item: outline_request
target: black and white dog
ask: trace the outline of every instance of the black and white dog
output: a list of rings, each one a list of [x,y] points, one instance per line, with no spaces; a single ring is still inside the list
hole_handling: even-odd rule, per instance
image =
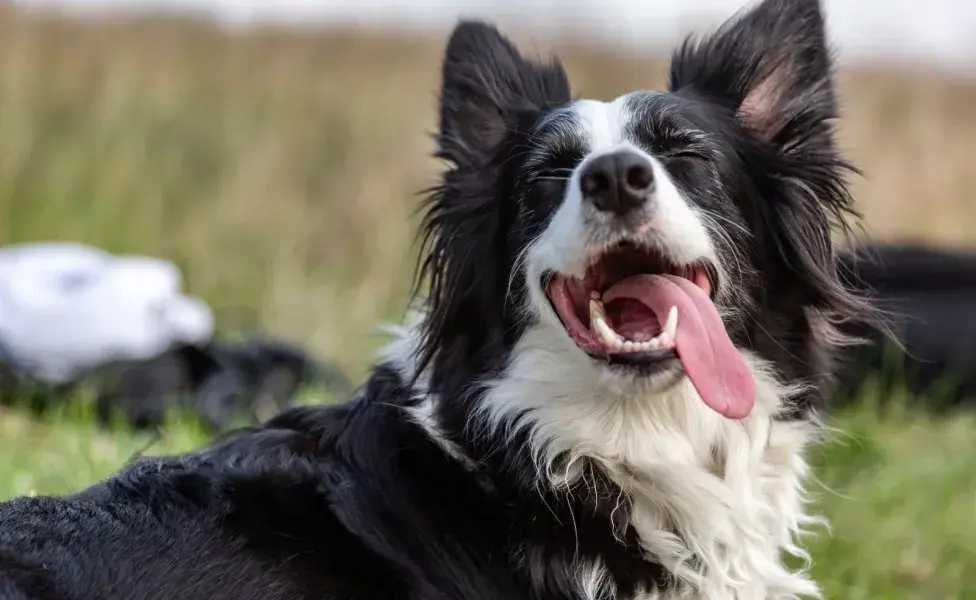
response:
[[[819,589],[803,571],[787,565],[783,555],[805,556],[797,537],[818,519],[806,512],[804,447],[817,437],[838,318],[869,310],[837,274],[830,230],[852,212],[844,177],[850,169],[835,147],[831,124],[836,108],[823,16],[818,0],[766,0],[706,38],[681,45],[673,57],[668,92],[634,92],[609,102],[575,99],[560,64],[528,61],[490,25],[468,21],[457,26],[446,47],[437,156],[449,164],[429,200],[420,273],[431,291],[350,404],[292,409],[263,426],[186,456],[141,461],[102,483],[71,497],[18,499],[0,506],[0,598],[549,600],[756,599],[816,597]]]

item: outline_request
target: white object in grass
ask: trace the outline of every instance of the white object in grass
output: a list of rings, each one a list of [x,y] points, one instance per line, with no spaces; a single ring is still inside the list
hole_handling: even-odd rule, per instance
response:
[[[205,302],[182,292],[182,274],[172,262],[151,257],[115,255],[82,244],[52,242],[16,245],[0,248],[0,342],[18,371],[51,384],[73,381],[93,369],[116,360],[145,360],[158,355],[177,343],[201,343],[213,336],[213,314]]]

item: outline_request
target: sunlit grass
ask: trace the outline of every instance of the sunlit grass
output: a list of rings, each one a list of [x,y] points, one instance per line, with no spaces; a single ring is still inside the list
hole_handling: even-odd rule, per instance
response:
[[[374,331],[377,321],[399,319],[412,270],[416,193],[434,181],[437,164],[427,158],[435,116],[439,42],[340,31],[293,33],[269,30],[231,37],[205,25],[175,20],[98,25],[33,20],[0,5],[0,244],[49,239],[85,241],[113,251],[146,253],[171,258],[185,270],[188,289],[214,305],[222,329],[261,327],[311,346],[361,377],[381,339]],[[824,487],[813,490],[835,529],[811,541],[816,574],[833,600],[976,598],[976,423],[971,416],[940,420],[898,410],[880,411],[869,394],[859,407],[836,417],[834,434],[811,454]],[[976,225],[972,196],[976,183],[971,147],[976,137],[976,86],[920,74],[847,72],[841,76],[841,143],[866,175],[852,183],[870,231],[880,235],[971,241]],[[36,420],[17,410],[0,409],[0,496],[68,492],[105,477],[139,452],[169,454],[201,446],[208,435],[190,419],[178,419],[158,437],[99,429],[83,401]],[[630,89],[662,86],[663,63],[564,46],[562,55],[579,94],[607,99]]]
[[[864,406],[841,413],[832,423],[832,433],[809,453],[817,476],[811,487],[818,511],[829,517],[831,532],[820,530],[806,542],[813,555],[813,572],[830,598],[849,600],[904,599],[969,599],[976,593],[976,473],[976,414],[937,419],[911,411],[888,407],[883,417],[868,399]],[[124,429],[103,430],[96,425],[83,400],[37,420],[10,408],[0,412],[0,498],[36,494],[57,494],[78,490],[105,477],[136,456],[174,454],[204,446],[210,437],[194,420],[186,417],[173,421],[157,435],[135,434]]]

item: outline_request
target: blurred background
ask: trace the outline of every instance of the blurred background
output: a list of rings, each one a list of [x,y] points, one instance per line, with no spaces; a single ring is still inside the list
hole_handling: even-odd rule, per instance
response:
[[[0,245],[58,241],[82,243],[115,254],[147,255],[173,262],[181,277],[180,289],[208,305],[213,329],[228,336],[254,331],[288,342],[358,383],[382,341],[376,324],[400,319],[411,279],[418,193],[434,181],[437,165],[429,157],[444,32],[459,15],[488,17],[507,27],[525,50],[560,54],[579,95],[609,99],[630,89],[662,87],[668,47],[685,34],[715,26],[747,3],[740,0],[550,0],[364,3],[353,0],[22,0],[0,3]],[[965,0],[827,0],[825,6],[840,65],[840,144],[863,172],[852,184],[868,240],[963,245],[976,241],[976,2]],[[896,402],[868,386],[855,403],[838,413],[830,438],[813,452],[818,481],[813,493],[833,524],[833,533],[812,541],[815,571],[830,598],[976,598],[976,422],[970,409],[938,414],[919,410],[913,399]],[[0,409],[0,497],[74,490],[113,471],[135,453],[180,452],[205,442],[210,432],[191,421],[173,421],[153,434],[94,427],[91,414],[72,405],[39,416],[16,406]],[[302,401],[324,401],[332,392],[310,391]]]

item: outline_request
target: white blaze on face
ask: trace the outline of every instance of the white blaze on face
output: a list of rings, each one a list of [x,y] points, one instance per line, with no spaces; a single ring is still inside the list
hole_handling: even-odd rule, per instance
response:
[[[638,146],[629,135],[635,114],[629,109],[633,93],[608,102],[584,99],[575,102],[565,110],[574,118],[566,121],[573,127],[574,137],[586,140],[587,154],[571,175],[562,203],[544,232],[529,250],[527,265],[530,281],[537,281],[546,270],[581,278],[585,273],[590,245],[609,235],[626,233],[619,222],[597,210],[583,198],[580,188],[580,173],[597,157],[623,149],[635,151],[650,160],[654,173],[655,185],[647,204],[645,223],[638,235],[657,248],[676,264],[686,264],[706,257],[718,264],[709,234],[693,208],[676,186],[661,161]]]

